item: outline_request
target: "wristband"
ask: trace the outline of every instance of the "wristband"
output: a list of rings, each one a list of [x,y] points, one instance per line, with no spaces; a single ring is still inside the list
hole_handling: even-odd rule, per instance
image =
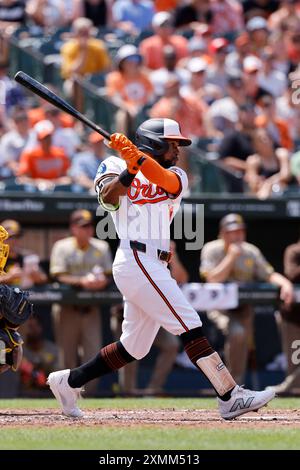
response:
[[[128,173],[130,172],[126,169],[120,174],[118,178],[121,184],[126,187],[130,187],[133,181],[136,176],[136,174]]]

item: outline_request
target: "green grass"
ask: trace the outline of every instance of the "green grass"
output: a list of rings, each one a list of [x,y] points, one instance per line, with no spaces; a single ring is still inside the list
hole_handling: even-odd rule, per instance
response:
[[[92,408],[99,409],[103,408],[130,409],[146,409],[150,408],[161,409],[165,408],[184,409],[212,409],[216,408],[216,400],[212,398],[130,398],[109,398],[105,399],[83,399],[80,404],[83,408]],[[4,408],[10,409],[19,408],[28,409],[57,408],[57,402],[53,399],[0,399],[0,411]],[[300,409],[300,398],[277,398],[267,405],[269,408]]]
[[[216,401],[211,398],[204,399],[168,398],[109,398],[107,399],[82,399],[80,405],[84,408],[94,408],[99,409],[104,408],[127,409],[146,409],[150,408],[161,409],[165,408],[186,409],[199,409],[197,408],[207,409],[216,408]],[[21,408],[28,409],[33,408],[37,409],[42,408],[57,408],[57,402],[53,399],[0,399],[0,408],[8,408],[12,409],[17,408]]]
[[[8,429],[0,431],[0,449],[13,450],[33,449],[31,450],[48,449],[111,450],[137,449],[146,450],[162,449],[169,450],[174,449],[178,450],[187,449],[201,450],[218,449],[239,449],[243,450],[266,449],[294,449],[300,449],[300,429],[279,430],[273,429],[272,431],[265,429],[256,430],[250,429],[229,430],[181,428],[173,428],[167,427],[159,428],[151,426],[147,427],[121,428],[109,426],[104,428],[52,428],[46,429],[42,428],[28,429]]]
[[[141,449],[145,450],[164,449],[193,449],[197,450],[222,449],[300,449],[300,429],[288,425],[283,426],[276,422],[266,428],[248,429],[245,422],[239,429],[235,426],[224,429],[183,427],[177,426],[172,427],[165,425],[160,426],[156,425],[122,427],[114,426],[98,426],[90,427],[86,425],[61,427],[9,427],[3,426],[0,430],[0,449],[71,449],[124,450]],[[217,407],[214,399],[152,399],[85,399],[82,403],[83,408],[147,409],[151,408],[196,409],[209,409]],[[55,400],[17,400],[0,400],[0,409],[30,409],[56,408]],[[269,404],[269,408],[300,409],[300,399],[277,399]]]

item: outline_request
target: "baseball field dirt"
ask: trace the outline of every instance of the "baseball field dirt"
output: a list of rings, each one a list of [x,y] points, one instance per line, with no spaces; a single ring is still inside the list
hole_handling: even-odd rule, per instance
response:
[[[232,421],[225,421],[221,419],[216,408],[216,402],[212,399],[171,399],[116,399],[82,400],[81,405],[85,412],[85,418],[75,420],[61,415],[54,400],[0,400],[0,449],[10,449],[19,445],[21,449],[229,449],[300,449],[300,399],[277,399],[257,413],[253,412]]]

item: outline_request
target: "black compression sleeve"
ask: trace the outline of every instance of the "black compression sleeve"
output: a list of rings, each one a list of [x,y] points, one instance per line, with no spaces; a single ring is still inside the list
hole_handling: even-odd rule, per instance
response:
[[[129,172],[126,168],[119,176],[119,178],[118,178],[122,185],[126,187],[130,187],[136,175],[136,174],[129,173]]]

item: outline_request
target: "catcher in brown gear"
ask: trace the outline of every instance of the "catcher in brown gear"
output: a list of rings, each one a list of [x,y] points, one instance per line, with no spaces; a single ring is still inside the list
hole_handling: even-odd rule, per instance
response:
[[[29,293],[15,287],[10,287],[3,284],[0,287],[0,374],[10,369],[17,371],[21,362],[23,354],[23,349],[22,347],[23,341],[18,331],[19,326],[25,322],[33,312],[33,306],[29,301]],[[9,237],[7,232],[0,224],[0,274],[3,274],[9,251],[9,246],[3,242]]]

